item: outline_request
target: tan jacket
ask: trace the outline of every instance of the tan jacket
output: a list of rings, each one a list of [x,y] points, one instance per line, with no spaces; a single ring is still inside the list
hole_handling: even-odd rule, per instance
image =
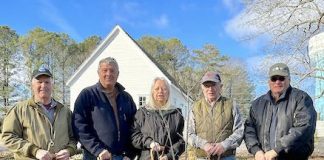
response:
[[[7,114],[4,120],[3,124],[3,128],[1,136],[1,141],[8,147],[10,151],[14,152],[14,159],[35,159],[36,152],[38,149],[42,149],[47,150],[54,154],[58,152],[63,149],[68,149],[71,155],[73,155],[76,149],[76,141],[74,140],[73,135],[71,124],[71,111],[58,102],[55,108],[55,119],[53,125],[49,120],[41,107],[35,103],[33,99],[30,99],[19,103],[12,108]]]

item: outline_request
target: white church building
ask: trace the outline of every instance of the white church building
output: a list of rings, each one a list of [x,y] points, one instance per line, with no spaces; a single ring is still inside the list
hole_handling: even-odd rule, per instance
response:
[[[149,55],[123,30],[120,26],[116,25],[106,38],[102,42],[84,62],[79,67],[66,84],[70,87],[70,102],[71,110],[73,110],[75,101],[78,95],[84,88],[92,85],[98,82],[99,78],[97,72],[99,61],[106,57],[114,57],[119,65],[119,77],[117,81],[123,85],[132,97],[138,108],[142,106],[147,102],[152,81],[156,77],[165,77],[171,85],[171,103],[177,107],[181,108],[183,113],[186,115],[188,106],[191,104],[192,100],[186,96],[185,92],[169,74]]]

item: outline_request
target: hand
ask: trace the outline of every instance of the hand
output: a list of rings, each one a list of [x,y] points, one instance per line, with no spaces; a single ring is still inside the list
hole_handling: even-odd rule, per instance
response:
[[[153,141],[150,145],[150,148],[154,150],[155,151],[162,151],[166,148],[164,146],[160,146],[159,143]]]
[[[130,158],[126,156],[125,157],[124,155],[123,160],[130,160]]]
[[[56,157],[54,156],[56,155],[49,153],[51,152],[42,149],[38,149],[40,150],[37,150],[36,154],[36,158],[40,160],[51,160]]]
[[[257,151],[255,155],[255,160],[265,160],[264,152],[260,150],[261,151]]]
[[[103,150],[99,155],[97,158],[97,159],[102,160],[110,160],[112,157],[111,153],[107,150]]]
[[[273,150],[269,150],[271,151],[267,151],[265,154],[265,159],[268,160],[275,160],[275,158],[279,155]]]
[[[203,146],[203,150],[207,153],[208,157],[210,155],[212,155],[213,150],[213,146],[209,143],[207,143]]]
[[[221,143],[215,143],[213,146],[213,151],[212,155],[216,155],[215,154],[219,156],[225,152],[225,150],[223,146],[222,147]]]
[[[167,156],[165,155],[160,158],[158,159],[161,160],[168,160]]]
[[[68,160],[70,156],[70,154],[68,150],[66,149],[62,149],[64,150],[61,150],[57,153],[55,153],[56,157],[56,160]]]

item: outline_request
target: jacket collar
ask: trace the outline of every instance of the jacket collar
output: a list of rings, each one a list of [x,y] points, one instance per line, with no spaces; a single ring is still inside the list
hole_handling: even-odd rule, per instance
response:
[[[278,100],[278,102],[285,99],[288,99],[289,94],[292,89],[292,88],[289,84],[289,86],[280,96]],[[271,94],[271,90],[269,90],[265,96],[264,99],[268,101],[274,102],[274,100]]]
[[[168,110],[175,109],[177,108],[172,105],[164,107],[158,108],[157,108],[153,106],[151,106],[147,104],[146,106],[145,104],[145,108],[149,110]]]
[[[143,107],[141,107],[145,110],[151,112],[158,112],[163,115],[171,114],[172,113],[177,111],[179,110],[172,105],[168,108],[164,108],[160,109],[153,108],[147,105]]]
[[[34,108],[36,108],[40,106],[36,103],[38,102],[35,102],[34,98],[30,98],[29,100],[28,98],[28,106],[30,106]],[[63,106],[63,105],[58,102],[54,99],[52,97],[52,102],[50,103],[54,103],[55,106],[59,109],[65,106]]]

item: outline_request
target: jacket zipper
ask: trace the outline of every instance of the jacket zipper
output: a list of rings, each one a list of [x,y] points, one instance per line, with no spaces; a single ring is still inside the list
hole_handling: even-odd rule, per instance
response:
[[[50,141],[48,145],[47,151],[49,151],[51,147],[55,146],[54,145],[55,133],[54,128],[51,122],[46,115],[39,110],[39,108],[37,108],[38,112],[43,116],[44,116],[46,120],[50,125]],[[57,112],[61,111],[60,110],[59,108],[57,111],[55,109],[54,116],[54,120],[53,122],[54,124],[57,118],[57,114],[58,116]]]

